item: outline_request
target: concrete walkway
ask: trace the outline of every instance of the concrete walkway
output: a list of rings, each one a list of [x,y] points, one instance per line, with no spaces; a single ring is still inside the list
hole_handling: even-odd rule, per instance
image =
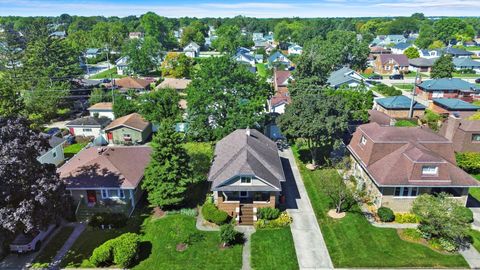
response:
[[[480,269],[480,254],[471,244],[468,249],[460,250],[459,252],[464,258],[472,269]]]
[[[71,247],[77,239],[85,229],[86,225],[82,223],[71,223],[65,226],[74,226],[75,228],[72,233],[62,247],[57,253],[50,265],[48,269],[59,269],[59,265],[61,261]]]
[[[219,231],[220,229],[218,225],[212,224],[208,222],[204,219],[202,215],[201,208],[199,208],[198,213],[196,220],[196,228],[201,231]]]
[[[333,269],[333,264],[330,257],[313,209],[291,149],[286,149],[279,153],[282,158],[282,163],[284,168],[286,180],[283,190],[286,197],[287,211],[293,218],[293,222],[291,225],[291,229],[298,262],[300,269]]]
[[[254,227],[252,226],[237,226],[236,225],[235,230],[244,234],[244,238],[245,240],[243,248],[242,257],[242,270],[251,270],[251,235],[256,231]]]

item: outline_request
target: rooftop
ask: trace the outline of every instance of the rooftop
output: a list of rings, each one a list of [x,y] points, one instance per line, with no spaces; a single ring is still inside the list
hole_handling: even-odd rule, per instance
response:
[[[97,118],[97,117],[88,116],[86,117],[78,118],[67,123],[66,126],[68,127],[81,126],[85,126],[100,127],[102,128],[108,125],[111,121],[112,120],[106,117],[101,117]]]
[[[110,102],[99,102],[101,103],[97,103],[89,107],[88,110],[93,110],[108,111],[112,111],[113,109],[113,104]]]
[[[405,96],[401,95],[399,96],[395,96],[383,98],[376,99],[375,102],[384,108],[389,109],[409,109],[411,105],[411,99]],[[414,101],[414,105],[413,108],[418,110],[422,110],[426,109],[426,107],[418,102]]]
[[[424,90],[430,91],[439,90],[453,90],[470,91],[474,91],[476,90],[476,86],[464,80],[457,78],[441,78],[439,79],[434,79],[428,80],[421,82],[418,86]]]
[[[464,101],[459,99],[451,98],[436,98],[438,99],[433,99],[433,103],[434,103],[448,110],[460,110],[465,111],[463,110],[472,111],[472,110],[476,111],[480,109],[480,107]]]
[[[111,130],[117,127],[122,126],[131,127],[129,128],[135,129],[139,131],[142,131],[149,126],[149,122],[144,119],[140,114],[136,113],[133,113],[116,119],[108,125],[105,129],[106,131]]]

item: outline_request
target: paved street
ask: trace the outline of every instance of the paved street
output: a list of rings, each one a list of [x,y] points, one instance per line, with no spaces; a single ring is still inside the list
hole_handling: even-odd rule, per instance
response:
[[[300,269],[333,269],[333,265],[310,201],[291,149],[287,149],[279,153],[282,158],[282,162],[287,180],[284,188],[286,197],[287,211],[293,218],[291,229],[298,261]]]

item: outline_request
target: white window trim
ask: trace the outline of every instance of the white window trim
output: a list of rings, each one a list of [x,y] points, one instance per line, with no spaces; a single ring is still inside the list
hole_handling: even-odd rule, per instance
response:
[[[251,176],[241,176],[240,179],[240,184],[243,185],[252,185],[252,183],[253,177]],[[246,183],[244,183],[242,182],[242,178],[249,178],[250,180],[250,182]]]
[[[422,175],[425,176],[434,176],[438,175],[438,166],[430,165],[426,165],[422,166]],[[434,171],[433,172],[427,171],[424,170],[428,168],[434,168]]]
[[[101,195],[102,199],[124,199],[125,197],[125,193],[123,189],[101,189]],[[111,190],[116,190],[118,195],[119,196],[109,196],[109,191]]]
[[[361,137],[360,144],[362,145],[366,145],[367,141],[366,137],[363,135]]]

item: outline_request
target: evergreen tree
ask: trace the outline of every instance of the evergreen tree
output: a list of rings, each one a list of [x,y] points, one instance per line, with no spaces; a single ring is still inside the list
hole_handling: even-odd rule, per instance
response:
[[[150,162],[145,171],[145,178],[142,184],[142,188],[148,192],[148,199],[150,203],[155,206],[162,207],[176,206],[183,201],[187,187],[192,181],[192,171],[189,162],[189,157],[186,151],[183,147],[183,142],[181,138],[181,134],[176,133],[171,122],[164,122],[161,125],[151,144],[153,149]]]
[[[435,79],[444,78],[452,78],[455,67],[452,60],[452,56],[450,55],[442,55],[435,63],[432,67],[431,74],[431,78]]]

